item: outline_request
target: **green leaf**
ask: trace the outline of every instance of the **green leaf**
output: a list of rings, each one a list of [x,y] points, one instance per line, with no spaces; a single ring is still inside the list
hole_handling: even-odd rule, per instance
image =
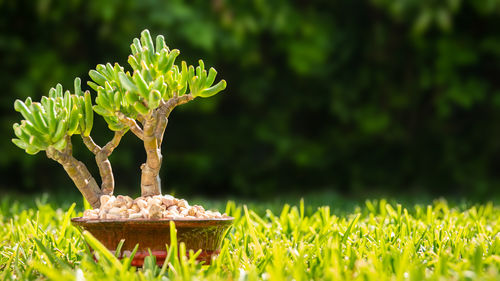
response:
[[[122,93],[120,91],[116,91],[114,94],[113,99],[114,110],[116,111],[120,110],[121,105],[122,101]]]
[[[103,106],[98,105],[94,105],[93,108],[94,111],[98,114],[102,116],[110,116],[113,114],[111,113],[107,110],[102,107]]]
[[[101,87],[98,92],[97,96],[95,100],[97,105],[98,105],[104,108],[108,111],[111,112],[113,111],[113,107],[108,97],[108,93]]]
[[[126,91],[128,92],[125,93],[125,97],[127,101],[129,104],[133,104],[137,102],[140,102],[140,98],[138,94]]]
[[[158,35],[156,38],[156,52],[160,52],[162,49],[166,49],[167,48],[164,37],[163,35]]]
[[[14,123],[16,124],[13,124],[14,133],[18,138],[28,144],[30,135],[22,129],[20,125],[18,123]]]
[[[33,103],[31,107],[35,123],[34,124],[40,132],[46,132],[48,128],[47,119],[46,121],[43,112],[43,108],[42,108],[40,103]]]
[[[48,250],[43,244],[40,240],[35,238],[34,241],[40,251],[41,252],[45,254],[44,257],[43,257],[49,266],[54,265],[56,262],[56,258],[53,252]]]
[[[167,49],[163,49],[159,51],[159,56],[157,65],[159,70],[164,72],[166,71],[163,71],[166,67],[168,60],[168,55],[169,53]]]
[[[225,89],[226,87],[226,82],[225,80],[221,80],[220,82],[213,86],[204,90],[203,90],[196,95],[204,98],[209,97],[210,97]]]
[[[205,86],[207,78],[207,74],[206,70],[203,70],[197,82],[199,88],[204,88],[207,86]]]
[[[347,240],[348,237],[352,230],[354,226],[358,221],[360,217],[359,213],[349,224],[345,232],[343,233],[341,243],[344,244]]]
[[[60,120],[58,124],[55,132],[51,139],[52,142],[54,143],[58,141],[65,135],[67,126],[67,121],[65,120]],[[64,110],[66,110],[65,108]]]
[[[89,81],[87,83],[93,90],[97,92],[98,90],[99,85],[96,84],[96,83]]]
[[[137,53],[142,51],[142,47],[139,39],[138,38],[134,38],[133,43],[134,47],[135,45],[136,52],[133,52],[134,56]]]
[[[85,130],[83,133],[84,136],[89,136],[93,126],[93,110],[90,92],[86,91],[84,95],[85,109]]]
[[[132,79],[134,80],[135,84],[138,88],[139,89],[138,93],[144,98],[148,98],[149,93],[149,89],[147,84],[140,72],[135,71],[133,76]]]
[[[123,269],[122,268],[122,265],[116,257],[102,244],[95,237],[91,235],[91,233],[85,230],[82,234],[85,240],[89,245],[91,247],[99,254],[99,258],[102,259],[107,262],[111,265],[119,270]]]
[[[139,53],[139,51],[135,45],[136,44],[131,44],[130,47],[133,57],[134,56],[138,53]]]
[[[104,118],[110,130],[115,131],[120,131],[124,129],[126,127],[120,122],[119,122],[118,118],[114,116],[104,116]]]
[[[159,76],[150,86],[150,89],[153,90],[158,90],[160,93],[164,91],[164,80],[163,76]]]
[[[214,83],[217,73],[217,72],[214,68],[210,68],[209,73],[206,80],[205,85],[205,87],[209,87]]]
[[[131,64],[131,68],[132,67],[134,71],[136,71],[140,69],[140,65],[137,60],[133,55],[129,55],[128,62],[130,66]]]
[[[79,111],[76,104],[74,104],[70,114],[68,125],[68,131],[67,129],[68,135],[72,135],[77,131],[79,122],[79,119],[83,117],[81,113]]]
[[[157,90],[152,90],[151,92],[150,90],[148,102],[149,107],[151,110],[156,108],[159,106],[161,99],[161,95],[159,91]]]
[[[57,124],[55,106],[55,102],[53,98],[50,98],[48,102],[47,115],[48,122],[49,128],[49,132],[52,133],[55,131]]]
[[[78,76],[76,79],[75,77],[74,84],[74,94],[78,96],[81,96],[82,95],[81,84],[81,80]]]
[[[150,52],[151,59],[155,51],[152,38],[148,29],[146,29],[141,32],[141,41],[142,45],[147,47]]]
[[[67,90],[64,94],[63,103],[64,106],[68,111],[71,110],[72,106],[72,102],[71,93],[68,91]]]
[[[28,144],[33,146],[37,149],[40,150],[44,150],[47,148],[49,144],[42,139],[37,137],[33,135],[31,135],[29,139],[29,140]]]
[[[137,92],[138,90],[137,86],[134,83],[129,77],[129,76],[122,72],[121,71],[118,75],[120,82],[127,91],[133,92]]]
[[[107,80],[112,79],[113,79],[114,73],[114,69],[111,63],[106,63],[105,68],[102,72],[104,76],[105,76]]]
[[[104,85],[107,80],[102,74],[95,70],[90,70],[89,73],[89,75],[93,81],[99,85],[104,86]]]
[[[53,144],[53,146],[56,150],[60,151],[63,151],[65,148],[67,144],[67,142],[66,138],[61,138],[60,140]]]
[[[118,258],[120,257],[122,247],[123,247],[125,240],[126,239],[121,239],[115,251],[115,257]]]
[[[63,89],[62,85],[58,83],[56,86],[56,98],[59,97],[59,98],[63,98]]]
[[[44,109],[45,112],[48,107],[48,104],[49,98],[45,96],[42,96],[41,101],[42,106]],[[29,98],[29,105],[28,102],[27,103],[28,99],[25,102],[25,103],[27,106],[31,106],[32,104],[31,98]]]
[[[147,107],[143,104],[141,102],[137,102],[133,104],[134,109],[139,113],[143,115],[147,115],[149,111],[148,107]]]
[[[76,125],[72,124],[71,119],[77,117],[74,123],[78,124],[79,123],[79,119],[83,117],[83,112],[81,106],[80,108],[80,103],[79,99],[81,96],[72,95],[72,107],[70,113],[69,111],[68,126],[68,132],[71,136],[78,129],[74,127],[72,127]]]
[[[41,150],[35,147],[35,146],[30,145],[26,148],[25,152],[26,150],[26,154],[27,153],[31,155],[34,155],[41,151]]]
[[[139,247],[139,244],[136,244],[134,248],[128,257],[124,258],[123,261],[123,268],[126,269],[130,268],[131,263],[136,254]]]
[[[112,80],[115,80],[112,82],[116,82],[119,86],[119,80],[118,73],[123,72],[123,67],[122,67],[117,63],[115,63],[113,69],[113,73]]]
[[[143,62],[147,65],[151,65],[153,62],[153,57],[152,53],[147,47],[143,47],[143,49],[141,55],[141,66],[143,66]]]
[[[31,123],[35,123],[34,118],[32,113],[29,109],[25,104],[25,103],[18,99],[16,99],[14,103],[14,107],[16,111],[20,112],[24,119],[30,121]]]
[[[162,72],[165,72],[171,69],[174,64],[175,60],[180,53],[180,51],[176,49],[174,49],[169,53],[166,64],[163,66],[164,67],[159,69],[164,71]]]
[[[28,121],[24,120],[22,122],[21,130],[22,129],[31,136],[33,136],[45,142],[50,141],[50,138],[47,131],[43,132],[38,131],[33,124]]]
[[[19,139],[14,139],[16,138],[10,140],[15,144],[15,145],[24,150],[27,148],[28,144],[23,141]]]
[[[51,88],[49,91],[49,98],[56,98],[56,90],[55,88]]]
[[[202,75],[203,70],[204,72],[204,64],[203,60],[200,59],[199,61],[199,65],[200,66],[196,67],[196,75],[199,77],[203,76]]]

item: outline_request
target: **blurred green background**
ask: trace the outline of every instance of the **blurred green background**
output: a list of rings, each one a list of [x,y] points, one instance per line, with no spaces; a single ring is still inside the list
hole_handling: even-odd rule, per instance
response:
[[[182,194],[251,196],[255,198],[293,192],[327,189],[344,194],[397,193],[470,196],[484,198],[500,192],[500,0],[425,0],[263,1],[200,0],[196,1],[49,1],[0,1],[0,86],[1,91],[0,162],[1,189],[5,191],[32,192],[43,190],[66,190],[77,193],[63,169],[44,155],[29,156],[9,142],[13,135],[11,125],[21,117],[13,110],[13,100],[30,96],[38,99],[58,82],[71,89],[74,76],[88,81],[88,71],[99,63],[118,62],[125,66],[131,40],[147,27],[154,36],[164,33],[168,46],[182,50],[180,59],[192,64],[202,57],[208,66],[214,66],[228,83],[228,89],[214,98],[195,101],[177,108],[170,119],[164,144],[163,191]],[[111,158],[117,181],[117,193],[139,193],[139,167],[146,157],[142,145],[132,134],[128,134]],[[91,155],[74,136],[76,156],[88,164],[98,176]],[[112,136],[100,121],[91,134],[101,145]]]

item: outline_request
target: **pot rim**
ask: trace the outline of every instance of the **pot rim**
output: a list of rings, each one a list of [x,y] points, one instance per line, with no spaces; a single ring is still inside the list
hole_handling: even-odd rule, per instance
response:
[[[234,220],[234,217],[212,218],[201,218],[191,219],[187,218],[171,219],[164,218],[160,219],[121,219],[93,219],[81,217],[75,217],[71,219],[71,222],[77,225],[102,224],[129,224],[141,225],[148,224],[161,224],[159,225],[169,224],[171,220],[176,224],[176,228],[177,227],[185,225],[190,225],[197,224],[204,225],[213,223],[214,224],[232,224]]]

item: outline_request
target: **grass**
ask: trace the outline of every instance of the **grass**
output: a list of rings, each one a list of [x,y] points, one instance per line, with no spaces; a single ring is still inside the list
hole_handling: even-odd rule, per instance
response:
[[[14,202],[8,198],[2,200],[0,206],[0,280],[237,280],[429,280],[500,280],[500,208],[492,203],[472,205],[463,203],[453,204],[438,199],[429,205],[419,204],[409,204],[401,205],[383,200],[369,200],[361,204],[349,203],[340,211],[327,206],[319,207],[308,203],[308,198],[294,206],[267,203],[262,205],[254,202],[247,208],[239,203],[228,202],[225,210],[236,218],[234,226],[223,243],[220,255],[208,266],[196,263],[193,257],[170,255],[170,267],[157,267],[152,257],[147,259],[145,267],[141,270],[137,270],[129,265],[130,259],[118,260],[88,233],[81,233],[68,222],[71,217],[81,215],[72,205],[63,209],[56,209],[42,199],[33,204]],[[101,259],[97,264],[92,258],[87,243],[100,255]],[[183,253],[183,244],[170,246],[172,252],[178,251]],[[212,206],[221,205],[221,201],[207,203]]]

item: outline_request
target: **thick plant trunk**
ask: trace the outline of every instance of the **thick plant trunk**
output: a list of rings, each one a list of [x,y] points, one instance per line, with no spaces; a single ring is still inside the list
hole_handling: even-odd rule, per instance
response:
[[[51,147],[47,151],[47,156],[61,164],[67,173],[73,181],[81,193],[93,208],[100,208],[100,197],[102,194],[100,189],[97,183],[88,170],[84,164],[73,157],[72,155],[60,152]]]
[[[85,198],[93,208],[100,208],[100,196],[102,195],[98,185],[94,178],[92,177],[83,163],[73,158],[75,160],[71,162],[63,164],[65,170],[73,181],[79,190]]]
[[[153,115],[151,118],[145,121],[143,132],[143,140],[147,158],[145,163],[141,165],[141,196],[152,196],[161,194],[161,181],[159,176],[159,172],[161,167],[162,161],[162,156],[161,151],[158,140],[156,136],[155,131],[157,123],[157,116]]]
[[[134,134],[143,140],[147,158],[145,163],[141,165],[141,196],[152,196],[161,194],[161,182],[159,174],[162,163],[161,145],[163,137],[168,121],[169,115],[175,106],[185,103],[195,98],[190,94],[187,95],[176,96],[170,99],[166,102],[162,102],[162,105],[158,108],[149,116],[140,116],[140,121],[144,126],[142,130],[141,130],[134,121],[127,118],[123,114],[119,114],[119,119],[133,130]]]
[[[95,156],[101,178],[101,193],[107,195],[112,195],[114,191],[115,182],[111,164],[108,158],[121,141],[121,139],[125,132],[123,131],[117,131],[114,135],[113,139],[110,141],[102,148],[96,144],[90,136],[82,136],[83,142],[87,147]]]

